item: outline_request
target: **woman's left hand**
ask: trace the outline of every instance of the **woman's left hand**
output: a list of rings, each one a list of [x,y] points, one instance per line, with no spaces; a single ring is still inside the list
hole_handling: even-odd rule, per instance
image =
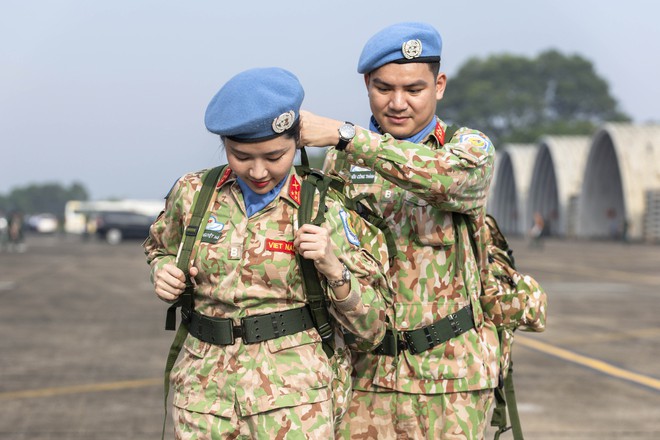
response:
[[[333,251],[329,233],[325,228],[309,224],[304,224],[296,231],[294,241],[294,247],[301,256],[314,262],[316,269],[329,279],[341,279],[343,268],[342,264]]]

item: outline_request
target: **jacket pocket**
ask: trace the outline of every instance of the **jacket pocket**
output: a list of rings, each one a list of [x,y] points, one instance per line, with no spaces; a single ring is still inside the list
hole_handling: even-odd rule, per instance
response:
[[[294,334],[270,340],[264,343],[264,357],[259,363],[257,371],[247,373],[238,383],[236,397],[242,415],[251,415],[275,409],[325,401],[331,398],[330,386],[332,377],[329,361],[322,349],[320,337],[314,328]]]
[[[405,202],[405,209],[410,211],[411,222],[415,240],[419,245],[428,246],[449,246],[454,244],[455,240],[454,232],[451,213],[437,209],[424,200],[411,193],[406,193]]]

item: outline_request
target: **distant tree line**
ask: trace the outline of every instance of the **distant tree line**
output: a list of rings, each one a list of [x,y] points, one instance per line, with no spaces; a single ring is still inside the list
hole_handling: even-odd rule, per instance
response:
[[[508,54],[494,55],[484,59],[473,58],[464,63],[455,76],[449,78],[443,99],[438,104],[437,113],[446,122],[477,129],[488,135],[497,146],[507,143],[534,143],[543,135],[591,135],[600,124],[610,121],[629,121],[630,117],[619,110],[617,101],[610,94],[608,83],[597,75],[591,62],[578,55],[566,56],[555,50],[547,50],[533,59]]]
[[[6,195],[0,194],[0,209],[6,213],[17,210],[26,215],[44,213],[51,213],[55,215],[59,218],[63,218],[66,203],[71,200],[88,200],[89,197],[87,189],[80,183],[75,182],[68,187],[55,183],[33,184],[22,187],[17,187],[13,189]]]

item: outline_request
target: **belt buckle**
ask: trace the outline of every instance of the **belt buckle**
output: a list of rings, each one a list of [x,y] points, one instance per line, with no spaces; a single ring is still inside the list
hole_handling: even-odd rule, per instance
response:
[[[455,337],[463,333],[463,331],[458,320],[458,318],[457,313],[454,313],[447,315],[447,318],[451,327]]]
[[[404,336],[406,347],[411,354],[417,354],[418,352],[416,348],[410,332],[402,332]]]

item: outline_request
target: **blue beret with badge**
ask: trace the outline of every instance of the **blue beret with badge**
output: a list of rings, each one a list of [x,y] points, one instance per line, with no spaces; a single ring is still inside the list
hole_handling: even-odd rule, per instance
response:
[[[205,125],[210,132],[241,142],[257,142],[274,138],[295,127],[299,121],[299,110],[304,97],[304,90],[297,77],[285,69],[274,67],[249,69],[234,76],[217,92],[208,105],[205,115]]]
[[[358,64],[358,73],[369,73],[378,68],[391,62],[400,63],[430,63],[439,62],[441,57],[442,41],[440,34],[433,26],[420,22],[403,22],[389,26],[372,36],[365,45],[360,56]]]

